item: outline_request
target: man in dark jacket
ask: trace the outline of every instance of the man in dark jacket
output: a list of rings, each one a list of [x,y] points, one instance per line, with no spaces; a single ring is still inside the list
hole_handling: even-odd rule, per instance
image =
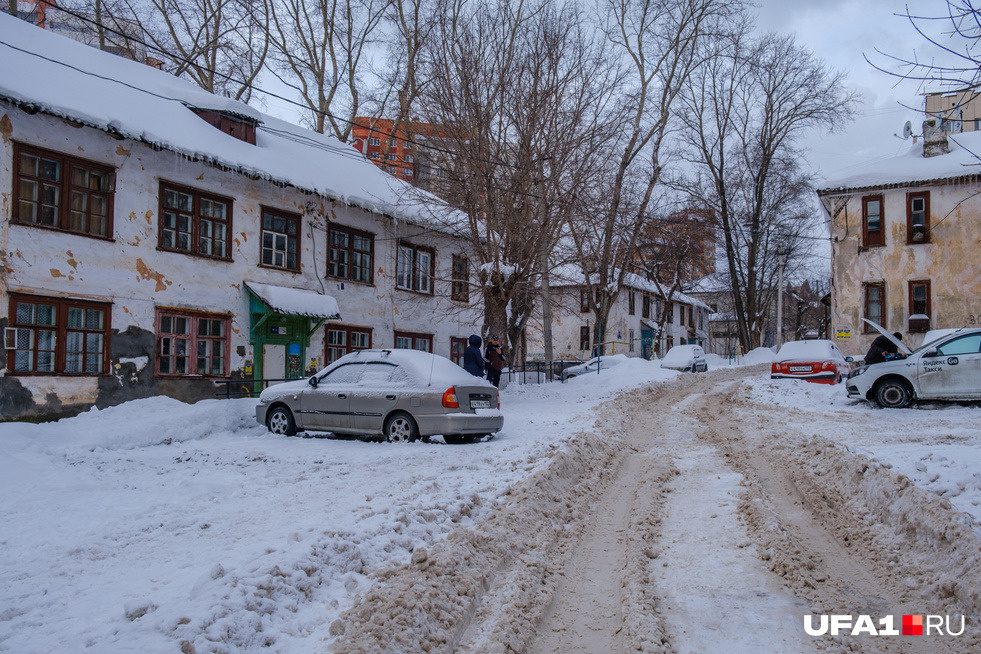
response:
[[[464,352],[463,363],[464,369],[471,374],[478,377],[484,377],[484,360],[480,349],[482,342],[481,336],[475,335],[471,335],[468,340],[469,344]]]
[[[484,356],[484,358],[487,362],[487,378],[495,387],[499,387],[501,372],[504,366],[504,361],[500,344],[497,336],[491,336],[488,343]]]
[[[886,354],[890,354],[895,355],[898,351],[897,345],[884,335],[879,335],[872,343],[869,350],[864,359],[865,365],[870,365],[886,361]],[[892,335],[898,340],[901,340],[903,334],[897,332]]]

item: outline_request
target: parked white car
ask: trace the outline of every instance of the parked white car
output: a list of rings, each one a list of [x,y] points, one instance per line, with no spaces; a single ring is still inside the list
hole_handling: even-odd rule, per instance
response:
[[[671,369],[683,371],[698,372],[706,372],[708,368],[704,351],[699,345],[690,344],[673,346],[665,355],[661,362],[661,368]]]
[[[846,383],[848,397],[869,399],[884,408],[902,408],[917,400],[981,400],[981,329],[964,329],[924,345],[906,357],[858,368],[850,373]]]
[[[621,363],[627,359],[626,355],[619,354],[599,357],[578,365],[568,367],[562,370],[562,381],[578,376],[590,373],[597,373],[598,370],[611,368]]]

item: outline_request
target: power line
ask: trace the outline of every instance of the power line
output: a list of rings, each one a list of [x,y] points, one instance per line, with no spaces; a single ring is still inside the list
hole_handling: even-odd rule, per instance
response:
[[[309,110],[323,117],[327,117],[351,126],[360,126],[356,122],[337,116],[325,110],[315,109],[310,106],[284,96],[269,91],[251,82],[245,81],[174,54],[156,45],[127,34],[84,15],[58,6],[58,10],[80,20],[117,35],[129,42],[134,42],[146,48],[162,54],[170,59],[219,76],[229,81],[244,85],[248,88],[305,110]],[[385,135],[391,139],[399,141],[454,157],[463,157],[472,161],[511,168],[517,170],[526,170],[512,164],[463,155],[446,149],[409,139],[377,129],[372,125],[369,129],[369,133],[374,132]],[[141,25],[140,30],[146,31]]]

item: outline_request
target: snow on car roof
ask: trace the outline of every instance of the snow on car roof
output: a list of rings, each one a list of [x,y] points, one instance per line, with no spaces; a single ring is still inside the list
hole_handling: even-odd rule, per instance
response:
[[[778,362],[791,361],[820,361],[840,358],[835,352],[831,342],[827,340],[809,340],[805,341],[795,341],[783,343],[774,360]]]
[[[421,351],[406,349],[393,349],[389,350],[362,350],[346,355],[335,363],[358,361],[387,361],[403,367],[407,370],[414,381],[437,387],[446,387],[458,385],[495,387],[485,379],[472,375],[447,358]]]
[[[691,359],[696,350],[696,349],[701,350],[700,346],[693,344],[687,344],[674,346],[667,352],[662,360],[662,364],[666,363],[670,364],[676,361],[683,362]]]

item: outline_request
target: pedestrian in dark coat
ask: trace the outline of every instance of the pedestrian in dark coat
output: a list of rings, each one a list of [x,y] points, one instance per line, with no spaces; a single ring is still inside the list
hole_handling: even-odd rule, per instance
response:
[[[480,348],[482,341],[481,337],[477,335],[471,335],[468,340],[469,344],[464,352],[464,369],[471,374],[478,377],[484,377],[485,366],[483,357],[481,353]]]
[[[504,366],[504,361],[501,347],[497,336],[491,336],[488,343],[484,356],[487,363],[487,378],[495,387],[499,387],[501,372]]]
[[[870,365],[886,361],[886,354],[891,354],[895,355],[898,351],[897,345],[884,335],[879,335],[872,343],[869,350],[864,359],[865,365]],[[903,334],[897,332],[892,335],[898,340],[901,340]]]

